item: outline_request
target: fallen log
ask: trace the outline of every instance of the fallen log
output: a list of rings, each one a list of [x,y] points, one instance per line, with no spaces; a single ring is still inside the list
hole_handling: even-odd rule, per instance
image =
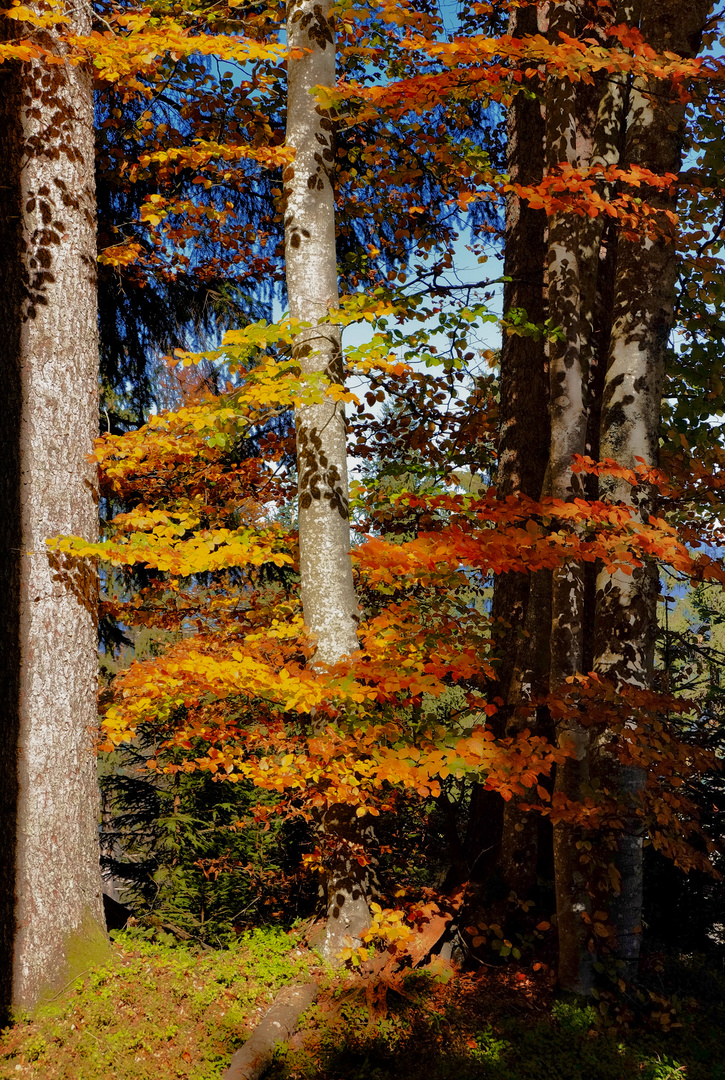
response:
[[[222,1080],[258,1080],[273,1061],[276,1044],[288,1041],[294,1032],[301,1015],[316,999],[318,988],[314,981],[301,986],[286,986],[278,993],[272,1005],[243,1046],[234,1055],[229,1067],[222,1076]]]

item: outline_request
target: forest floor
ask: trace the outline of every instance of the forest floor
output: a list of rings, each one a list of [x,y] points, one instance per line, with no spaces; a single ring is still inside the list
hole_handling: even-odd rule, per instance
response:
[[[651,988],[638,1002],[603,998],[597,1007],[576,1005],[556,997],[545,967],[535,972],[516,966],[482,966],[479,973],[460,975],[438,963],[429,970],[373,980],[359,974],[325,974],[315,955],[300,945],[296,937],[279,930],[260,930],[247,934],[231,950],[202,950],[172,943],[169,935],[146,939],[138,931],[114,934],[113,958],[106,966],[89,971],[33,1016],[23,1018],[0,1035],[0,1080],[172,1080],[217,1080],[283,984],[318,979],[321,993],[288,1046],[280,1047],[268,1080],[563,1080],[725,1080],[725,975],[703,960],[690,957],[673,963],[664,957],[649,963]]]

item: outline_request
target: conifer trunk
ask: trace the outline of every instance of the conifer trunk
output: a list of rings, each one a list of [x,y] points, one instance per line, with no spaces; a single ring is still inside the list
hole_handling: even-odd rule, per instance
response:
[[[0,376],[3,398],[0,416],[0,756],[0,1012],[32,1007],[102,956],[106,946],[99,862],[98,825],[99,806],[95,754],[97,650],[95,570],[60,560],[49,554],[45,539],[67,532],[93,540],[98,530],[95,468],[88,460],[97,431],[98,346],[97,335],[93,105],[91,72],[80,66],[11,62],[0,67]],[[71,11],[71,33],[90,32],[90,5],[80,0]],[[42,31],[42,44],[62,52],[53,32]],[[0,23],[0,34],[12,39],[18,24]]]
[[[295,162],[284,171],[284,191],[286,280],[291,316],[312,325],[298,336],[295,351],[303,374],[322,373],[332,383],[342,384],[343,374],[340,328],[321,322],[338,303],[334,189],[332,179],[335,155],[333,118],[315,102],[312,87],[335,85],[335,28],[331,0],[290,0],[287,11],[288,46],[305,52],[288,63],[287,144],[295,150]],[[357,649],[358,609],[351,568],[345,413],[343,405],[327,395],[318,403],[301,405],[296,412],[301,593],[305,622],[316,643],[315,663],[332,664]],[[328,921],[323,953],[333,963],[348,936],[355,940],[369,924],[367,873],[355,857],[360,839],[350,807],[334,806],[327,811],[322,828],[328,859]]]

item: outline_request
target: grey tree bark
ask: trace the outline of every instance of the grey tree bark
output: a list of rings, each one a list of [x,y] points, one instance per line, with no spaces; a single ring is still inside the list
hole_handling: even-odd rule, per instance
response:
[[[288,63],[287,144],[295,149],[295,161],[284,172],[285,251],[287,288],[291,316],[311,325],[297,337],[295,353],[304,374],[322,373],[332,384],[342,384],[343,374],[340,329],[322,321],[338,303],[334,191],[332,177],[335,154],[333,117],[316,103],[312,88],[335,85],[335,28],[331,0],[290,0],[287,11],[288,46],[305,52]],[[351,567],[345,412],[342,404],[326,394],[319,402],[300,405],[296,413],[301,593],[305,622],[316,642],[315,663],[332,664],[357,649],[358,608]],[[330,856],[327,932],[322,950],[328,962],[334,962],[349,935],[354,941],[369,924],[367,873],[355,857],[359,838],[349,807],[332,806],[324,817],[323,833]]]
[[[575,234],[558,268],[550,259],[550,318],[565,329],[562,356],[570,355],[558,378],[563,408],[557,408],[555,363],[552,356],[552,450],[551,493],[565,498],[575,493],[566,476],[572,453],[583,453],[592,435],[592,416],[600,417],[597,454],[633,466],[637,455],[652,464],[656,463],[665,350],[674,310],[675,248],[671,236],[660,241],[619,239],[613,261],[600,218],[571,225],[571,215],[567,226]],[[578,164],[641,164],[657,173],[679,171],[682,110],[661,83],[645,86],[617,74],[602,87],[593,126],[586,119],[586,109],[571,107],[570,118],[548,116],[547,134],[550,141],[558,131],[572,152],[578,147]],[[559,740],[573,743],[577,755],[557,770],[557,790],[575,804],[585,793],[594,772],[623,804],[625,828],[601,843],[598,858],[600,873],[613,848],[621,883],[619,894],[597,904],[609,908],[615,954],[629,978],[635,974],[639,947],[642,898],[641,827],[636,809],[644,778],[642,771],[623,768],[608,750],[608,732],[592,748],[587,730],[571,718],[560,725]],[[599,573],[596,584],[593,668],[625,685],[648,686],[653,667],[657,584],[651,568],[631,577]],[[577,829],[563,822],[553,830],[559,938],[559,981],[564,988],[586,994],[593,981],[592,956],[586,945],[587,929],[583,920],[597,886],[579,862]],[[580,568],[564,567],[554,573],[550,683],[554,692],[568,675],[585,670],[589,627],[585,612],[585,582]],[[709,4],[678,6],[619,0],[614,21],[638,25],[654,49],[675,51],[686,57],[695,55]],[[600,484],[599,497],[632,503],[631,487],[614,481]],[[611,311],[596,312],[606,273],[613,274]],[[602,364],[602,340],[609,341],[605,377],[595,370]],[[561,483],[557,491],[554,449],[558,443]],[[649,201],[666,206],[668,196],[653,195]],[[556,268],[560,289],[552,289],[552,264]],[[553,219],[550,232],[556,238],[559,224]],[[650,513],[644,499],[639,512]]]
[[[674,315],[676,264],[674,235],[665,233],[658,238],[620,239],[618,244],[611,337],[601,412],[600,455],[633,468],[639,459],[649,466],[657,466],[659,454],[659,427],[666,352]],[[623,687],[649,687],[653,675],[658,584],[655,569],[647,566],[631,574],[599,572],[596,584],[595,670]],[[619,892],[609,904],[610,921],[616,936],[616,952],[626,979],[636,975],[641,940],[643,831],[637,811],[646,777],[641,769],[621,764],[608,748],[608,735],[604,733],[597,748],[597,770],[620,804],[623,827],[613,837],[614,862],[620,879]],[[624,157],[625,164],[643,165],[657,173],[677,173],[681,167],[684,106],[663,84],[636,79],[630,90]],[[711,1],[695,0],[685,6],[675,0],[642,0],[640,28],[645,39],[656,51],[670,50],[686,58],[697,56]],[[651,494],[647,489],[634,489],[613,477],[600,481],[600,497],[628,505],[644,521],[653,510]],[[649,202],[662,209],[674,209],[674,197],[664,192],[652,195]]]
[[[315,1001],[318,989],[317,984],[313,982],[300,986],[286,986],[277,995],[273,1003],[243,1046],[235,1053],[229,1066],[220,1080],[259,1080],[273,1063],[276,1047],[289,1041],[294,1032],[301,1016]]]
[[[598,310],[603,278],[612,271],[603,244],[605,220],[561,212],[551,219],[547,281],[550,319],[563,335],[549,344],[552,405],[551,453],[545,493],[565,501],[588,494],[583,479],[572,472],[572,458],[591,452],[591,414],[598,409],[601,322],[610,320],[610,312]],[[562,164],[578,168],[618,162],[622,118],[622,78],[616,74],[609,80],[596,79],[593,86],[552,79],[547,96],[547,158],[551,170]],[[589,873],[582,828],[564,819],[553,826],[554,871],[559,942],[559,982],[565,989],[586,994],[592,982],[592,956],[587,947],[589,929],[587,920],[591,904]],[[587,567],[572,560],[553,570],[549,684],[552,695],[561,699],[567,695],[567,680],[589,670],[592,603],[587,603]],[[569,748],[571,756],[556,768],[555,795],[574,806],[590,792],[591,748],[588,729],[572,709],[555,719],[558,746]],[[572,38],[584,30],[582,4],[570,2],[552,11],[550,35],[554,42],[561,31]],[[628,14],[621,3],[613,21],[624,21]]]
[[[551,449],[545,489],[550,497],[567,501],[580,494],[578,480],[572,473],[572,455],[586,453],[586,387],[588,379],[587,353],[583,345],[582,293],[586,252],[581,250],[578,218],[563,211],[550,219],[547,275],[549,315],[553,325],[559,329],[562,337],[549,341],[551,409]],[[584,622],[584,572],[581,563],[569,561],[552,571],[549,690],[555,697],[563,694],[567,678],[582,671]],[[560,945],[559,967],[561,980],[567,951],[561,943],[575,943],[577,959],[583,958],[586,926],[583,920],[583,875],[575,830],[563,822],[554,825],[553,842],[556,905]],[[550,77],[547,89],[547,160],[550,171],[562,164],[578,167],[582,156],[577,87],[573,82]],[[588,742],[586,729],[571,716],[556,720],[557,743],[570,745],[574,755],[556,769],[555,793],[577,800],[588,777]],[[578,3],[569,2],[555,6],[550,15],[550,36],[555,42],[563,32],[572,37],[577,33],[580,14]]]
[[[335,84],[335,51],[333,5],[291,0],[288,10],[288,45],[307,50],[302,58],[288,61],[287,143],[295,149],[295,161],[284,173],[286,278],[291,317],[313,324],[297,338],[296,351],[303,374],[322,373],[333,383],[342,383],[342,359],[340,327],[320,323],[338,303],[334,194],[330,175],[335,159],[333,119],[316,104],[311,88]],[[357,648],[358,610],[351,570],[345,407],[328,396],[321,403],[302,405],[296,415],[298,461],[300,564],[304,618],[317,643],[316,660],[330,664]]]
[[[550,451],[542,492],[564,500],[580,495],[623,501],[644,517],[652,510],[648,492],[639,492],[635,505],[630,487],[614,480],[582,482],[572,474],[571,455],[590,453],[634,466],[637,457],[656,465],[665,351],[674,313],[675,247],[671,237],[630,239],[617,236],[603,221],[559,212],[550,219],[544,311],[563,335],[548,345],[550,388]],[[559,696],[570,676],[593,669],[615,680],[623,688],[649,685],[652,673],[657,581],[651,569],[631,576],[594,574],[571,562],[553,573],[549,590],[541,573],[534,575],[528,590],[511,606],[525,635],[508,669],[508,702],[522,707],[548,681],[550,692]],[[547,165],[638,164],[660,173],[680,170],[683,105],[662,81],[651,84],[615,73],[588,86],[550,77],[546,91],[545,133],[529,151],[533,161],[543,144]],[[575,715],[566,715],[557,724],[557,741],[575,746],[575,756],[556,770],[556,792],[574,805],[587,793],[591,782],[603,781],[623,807],[624,828],[601,839],[598,863],[615,862],[622,883],[619,895],[597,898],[597,907],[607,907],[614,932],[614,953],[630,977],[636,969],[642,896],[641,825],[636,811],[645,777],[637,770],[622,767],[611,749],[608,731],[594,742]],[[581,831],[565,821],[554,828],[554,855],[560,954],[559,977],[562,987],[583,994],[591,987],[593,971],[585,914],[598,887],[589,868],[580,858]],[[650,0],[619,0],[614,11],[600,13],[600,19],[637,25],[654,49],[696,56],[710,3],[704,0],[688,5]],[[540,462],[540,439],[520,443],[513,455],[507,444],[518,423],[524,431],[528,419],[509,404],[517,399],[506,382],[521,375],[508,366],[502,356],[502,431],[499,482],[508,494],[510,479],[525,475]],[[504,814],[501,862],[509,880],[527,882],[523,862],[535,855],[535,836],[512,802]],[[580,0],[566,0],[558,5],[538,4],[539,25],[555,44],[559,33],[592,35],[591,8]],[[515,265],[524,237],[507,229],[507,265]],[[672,209],[671,195],[650,191],[646,197],[651,204]],[[524,9],[520,17],[533,25],[533,9]],[[512,124],[522,123],[512,109]],[[516,478],[513,489],[525,490]]]
[[[93,539],[97,531],[96,471],[88,459],[97,429],[98,344],[97,339],[93,105],[91,73],[81,66],[7,63],[0,70],[0,379],[4,403],[0,415],[0,709],[0,759],[3,775],[0,800],[0,1012],[33,1007],[102,955],[107,945],[102,903],[98,840],[98,796],[95,755],[97,643],[95,570],[58,560],[48,550],[45,539],[66,532]],[[90,31],[90,5],[83,0],[67,10],[74,33]],[[43,44],[61,54],[62,48],[52,33],[42,32]],[[0,27],[7,40],[16,32],[6,21]]]

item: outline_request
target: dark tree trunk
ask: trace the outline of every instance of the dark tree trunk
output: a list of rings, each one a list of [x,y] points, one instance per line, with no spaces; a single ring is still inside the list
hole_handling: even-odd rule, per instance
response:
[[[548,380],[544,338],[505,333],[502,344],[497,487],[502,496],[522,493],[534,498],[540,497],[549,449]],[[505,260],[504,313],[524,312],[527,322],[542,325],[545,319],[544,275],[546,247],[546,216],[543,210],[532,209],[527,202],[511,194],[506,207],[506,237]],[[519,879],[514,867],[521,866],[528,876],[528,854],[522,860],[520,848],[530,849],[532,837],[516,827],[520,824],[528,829],[529,822],[497,794],[479,785],[473,790],[465,848],[473,880],[483,881],[495,866],[506,877],[518,877],[511,887],[526,892],[527,885]],[[498,667],[493,694],[505,702],[502,710],[491,722],[493,730],[502,737],[512,722],[510,691],[529,600],[530,576],[511,572],[498,576],[494,584],[492,615]],[[517,94],[509,110],[507,162],[512,179],[523,184],[539,184],[544,172],[544,121],[541,101],[522,92]],[[539,25],[535,7],[513,11],[508,31],[517,38],[538,33]]]

